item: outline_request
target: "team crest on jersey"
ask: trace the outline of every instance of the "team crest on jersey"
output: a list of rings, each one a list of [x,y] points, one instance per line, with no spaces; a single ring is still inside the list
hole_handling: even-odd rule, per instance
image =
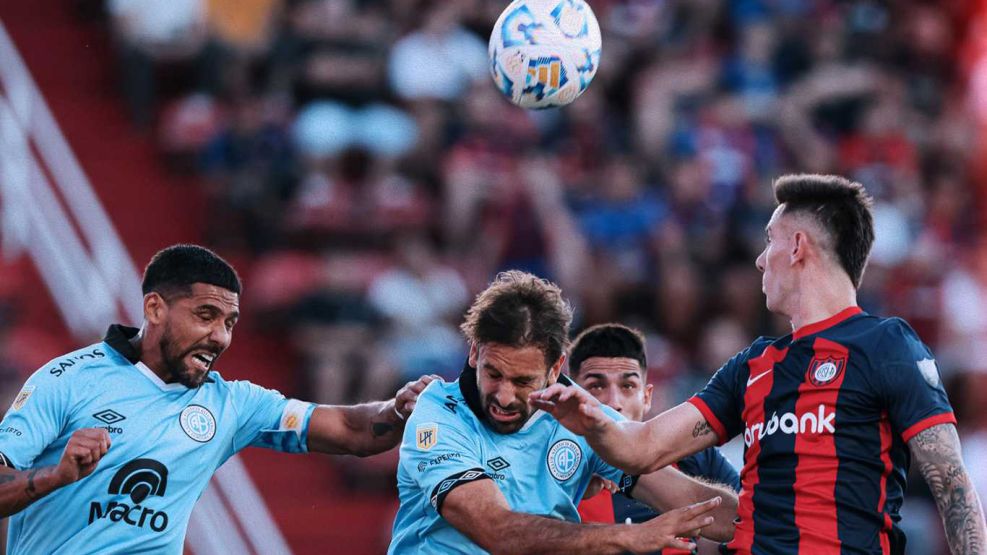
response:
[[[556,442],[550,449],[547,458],[547,465],[552,476],[559,481],[565,481],[572,477],[578,468],[581,461],[582,455],[580,447],[572,440],[564,439]]]
[[[416,445],[419,450],[428,451],[437,444],[437,439],[438,425],[435,423],[427,423],[425,424],[421,424],[416,427]]]
[[[822,386],[832,382],[837,379],[844,370],[846,363],[846,358],[835,358],[827,355],[827,357],[815,358],[811,361],[807,374],[807,380],[815,386]]]
[[[25,385],[16,397],[11,406],[11,410],[15,411],[20,410],[24,406],[35,390],[36,386],[32,385]]]
[[[210,441],[214,437],[216,430],[216,423],[215,419],[209,410],[199,405],[189,405],[180,414],[180,424],[184,432],[192,439],[198,442],[203,443]]]
[[[922,376],[931,387],[938,388],[940,384],[940,378],[936,362],[934,359],[925,359],[917,361],[918,370],[919,369]]]

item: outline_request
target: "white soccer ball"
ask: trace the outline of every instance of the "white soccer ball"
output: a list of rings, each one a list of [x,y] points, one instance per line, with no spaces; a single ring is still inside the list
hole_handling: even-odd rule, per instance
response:
[[[601,36],[598,22],[590,6],[583,0],[513,0],[496,21],[489,42],[490,69],[497,87],[511,102],[523,108],[540,109],[567,105],[577,98],[588,86],[597,72],[601,51]]]

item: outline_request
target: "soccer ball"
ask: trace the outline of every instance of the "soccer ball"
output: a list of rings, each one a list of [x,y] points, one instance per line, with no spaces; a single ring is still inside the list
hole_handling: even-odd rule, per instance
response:
[[[526,109],[540,109],[568,105],[587,88],[597,71],[601,52],[601,36],[598,22],[589,5],[583,0],[513,0],[496,21],[489,42],[490,69],[497,88],[513,103]]]

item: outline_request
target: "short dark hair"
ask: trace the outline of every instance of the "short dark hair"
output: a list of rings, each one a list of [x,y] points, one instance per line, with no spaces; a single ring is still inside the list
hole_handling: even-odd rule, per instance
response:
[[[236,272],[231,265],[211,250],[197,245],[187,244],[176,244],[157,252],[145,268],[142,284],[143,295],[153,292],[166,296],[181,292],[190,292],[193,283],[203,283],[213,285],[240,294],[241,290],[241,282]]]
[[[476,344],[495,343],[511,347],[537,346],[544,354],[546,362],[549,367],[561,357],[568,343],[569,328],[573,315],[571,306],[562,296],[560,288],[551,282],[525,272],[515,270],[499,273],[491,284],[477,296],[467,313],[461,329],[467,339]]]
[[[618,323],[606,323],[592,326],[582,331],[575,339],[570,349],[569,364],[569,372],[573,377],[577,377],[580,371],[582,363],[587,359],[595,357],[618,358],[629,358],[637,360],[641,367],[644,376],[647,370],[646,348],[645,337],[640,331]]]
[[[831,175],[797,174],[783,176],[774,181],[774,191],[777,202],[785,205],[784,214],[806,213],[819,223],[832,239],[832,247],[841,265],[851,279],[854,286],[859,288],[875,236],[873,218],[871,210],[873,201],[862,185],[839,176]]]

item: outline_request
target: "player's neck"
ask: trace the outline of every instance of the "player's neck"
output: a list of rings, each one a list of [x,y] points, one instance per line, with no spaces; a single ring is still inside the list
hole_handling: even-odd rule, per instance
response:
[[[140,361],[151,370],[165,383],[169,383],[170,379],[169,374],[165,371],[165,367],[162,354],[160,348],[156,348],[147,339],[145,334],[146,328],[142,327],[136,335],[129,340],[139,354]]]
[[[856,291],[849,278],[842,272],[830,274],[808,272],[804,272],[789,315],[793,330],[828,319],[849,307],[857,305]]]

